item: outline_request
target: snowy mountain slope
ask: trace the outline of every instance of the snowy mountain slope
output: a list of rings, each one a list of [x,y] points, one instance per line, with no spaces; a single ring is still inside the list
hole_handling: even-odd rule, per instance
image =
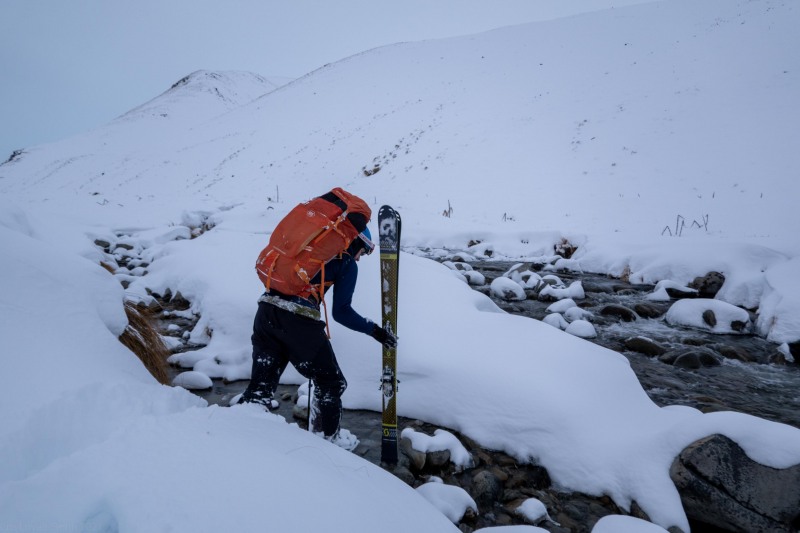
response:
[[[171,166],[168,157],[157,157],[158,152],[166,148],[166,153],[174,149],[193,128],[233,109],[246,104],[290,81],[282,78],[267,78],[247,72],[220,72],[198,71],[183,77],[161,95],[115,119],[107,125],[74,137],[67,141],[33,148],[4,165],[15,169],[19,164],[25,178],[24,188],[32,185],[37,199],[48,202],[52,199],[43,190],[65,190],[103,205],[109,201],[97,191],[102,191],[108,181],[119,181],[121,185],[132,182],[132,175],[148,174],[157,178],[152,187],[164,179],[165,167]],[[47,161],[42,168],[35,172],[33,178],[24,174],[29,171],[22,162],[29,159]],[[127,196],[142,197],[142,190],[127,188]]]
[[[99,153],[97,147],[63,149],[76,161],[53,160],[54,148],[27,155],[1,169],[6,183],[21,174],[38,177],[42,188],[68,179],[76,192],[102,168],[110,178],[95,181],[111,203],[125,203],[147,191],[198,201],[211,197],[219,203],[236,201],[236,191],[246,187],[257,198],[273,197],[277,184],[287,204],[337,182],[370,196],[387,198],[414,190],[415,219],[439,227],[450,223],[438,216],[451,203],[459,220],[499,226],[504,213],[517,221],[510,226],[584,232],[617,232],[654,239],[681,214],[690,222],[708,216],[709,232],[734,238],[786,240],[799,225],[790,200],[798,193],[796,158],[792,158],[793,130],[800,111],[792,102],[800,87],[795,28],[800,19],[796,5],[788,2],[693,2],[674,0],[510,28],[470,37],[392,46],[373,50],[326,67],[225,116],[197,127],[189,120],[181,134],[159,135],[159,125],[130,123],[127,128],[141,141]],[[2,189],[39,197],[41,191],[28,180]],[[148,155],[130,162],[131,152]]]

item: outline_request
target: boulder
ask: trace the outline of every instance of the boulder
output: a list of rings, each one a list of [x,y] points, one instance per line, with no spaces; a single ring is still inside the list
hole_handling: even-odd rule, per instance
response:
[[[715,354],[705,351],[693,351],[679,356],[673,364],[679,368],[687,368],[694,369],[702,367],[712,367],[721,365],[721,361]]]
[[[706,298],[714,298],[722,287],[725,281],[724,275],[715,271],[711,271],[704,276],[696,277],[688,286],[698,291],[699,297]]]
[[[735,320],[730,323],[730,325],[732,330],[741,333],[746,331],[748,327],[748,322],[745,321]]]
[[[702,313],[702,318],[705,323],[712,328],[713,328],[717,325],[717,321],[716,316],[712,310],[708,309]]]
[[[768,356],[767,361],[769,364],[780,365],[788,365],[789,363],[785,355],[781,352],[776,350],[776,351]]]
[[[721,364],[721,359],[719,355],[711,349],[703,347],[693,347],[691,348],[668,352],[658,358],[661,361],[679,368],[692,370],[707,367],[717,366]]]
[[[412,442],[409,438],[401,436],[399,446],[400,450],[405,456],[409,458],[411,470],[422,471],[426,464],[427,454],[424,452],[413,449]]]
[[[760,464],[750,459],[734,441],[722,435],[713,435],[697,441],[685,448],[672,464],[670,474],[680,494],[683,505],[688,517],[693,520],[730,531],[755,532],[795,532],[800,526],[800,464],[784,469],[775,469]]]
[[[673,299],[677,299],[694,298],[698,297],[698,293],[694,290],[684,290],[683,288],[675,286],[667,287],[666,286],[665,290],[669,297]]]
[[[668,350],[651,339],[641,336],[637,336],[626,339],[624,343],[626,349],[652,357],[664,354]]]
[[[797,342],[788,343],[789,350],[796,363],[800,365],[800,341],[795,341]]]
[[[487,470],[482,470],[473,477],[472,492],[472,496],[478,505],[485,507],[491,507],[494,503],[502,495],[503,489],[502,483],[495,474]]]
[[[170,301],[171,307],[177,310],[187,310],[191,308],[191,302],[188,300],[178,291],[175,294]]]
[[[667,311],[662,308],[652,304],[646,303],[639,303],[634,306],[634,311],[640,316],[644,318],[658,318],[662,316]]]
[[[293,406],[292,411],[292,415],[295,419],[302,420],[308,420],[308,408],[306,402],[300,402],[302,403],[297,403]]]
[[[635,312],[629,308],[618,304],[610,304],[603,307],[600,311],[600,315],[615,317],[623,321],[629,322],[637,320],[637,316]]]
[[[745,349],[739,346],[721,345],[713,345],[714,349],[724,357],[728,359],[751,363],[758,362],[758,357],[752,354]]]
[[[425,463],[428,468],[437,469],[443,468],[450,462],[451,456],[450,450],[446,449],[445,450],[431,451],[427,452],[426,457]]]

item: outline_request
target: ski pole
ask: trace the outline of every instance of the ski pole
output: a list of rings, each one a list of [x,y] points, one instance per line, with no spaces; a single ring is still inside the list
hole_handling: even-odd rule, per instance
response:
[[[312,414],[311,409],[311,399],[312,381],[313,380],[309,379],[308,390],[308,405],[307,416],[308,414],[307,423],[307,431],[312,432],[312,422],[311,418]]]

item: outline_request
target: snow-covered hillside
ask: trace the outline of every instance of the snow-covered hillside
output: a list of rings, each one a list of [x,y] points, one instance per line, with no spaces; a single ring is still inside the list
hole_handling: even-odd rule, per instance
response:
[[[162,137],[163,121],[144,120],[152,114],[131,112],[126,129],[131,137],[104,142],[102,128],[92,134],[97,143],[78,144],[73,140],[33,149],[2,170],[3,190],[40,200],[42,191],[66,185],[79,201],[97,191],[112,203],[130,204],[145,191],[172,198],[181,191],[181,204],[206,199],[211,207],[239,200],[238,191],[245,188],[263,202],[279,187],[287,205],[333,183],[344,185],[381,199],[412,195],[408,206],[427,229],[434,214],[439,227],[467,222],[498,225],[505,214],[516,219],[515,229],[634,234],[656,240],[680,213],[690,222],[708,215],[709,232],[737,239],[789,239],[799,222],[791,204],[798,191],[793,128],[800,115],[794,100],[800,80],[795,32],[800,15],[792,2],[696,2],[672,0],[499,30],[471,37],[397,45],[374,50],[323,68],[215,121],[203,120],[226,109],[233,91],[255,96],[250,80],[197,78],[194,85],[207,84],[204,92],[188,86],[171,91],[143,107],[150,111],[182,101],[171,113],[184,116],[183,129]],[[226,86],[214,109],[198,94],[210,96]],[[449,200],[455,221],[440,220]],[[174,217],[175,199],[160,216]],[[90,180],[95,190],[80,189]],[[130,159],[141,152],[148,158]]]
[[[323,527],[320,516],[309,516],[306,460],[322,467],[321,484],[353,487],[353,499],[342,491],[332,503],[356,517],[355,531],[374,526],[377,518],[360,507],[377,508],[391,498],[407,507],[395,530],[441,531],[442,524],[426,503],[371,466],[327,448],[327,444],[245,409],[206,409],[190,395],[153,385],[115,338],[123,326],[122,298],[148,298],[147,291],[181,291],[202,318],[192,337],[207,344],[190,363],[212,377],[247,378],[250,326],[260,288],[252,265],[274,224],[296,203],[341,185],[377,206],[388,202],[402,211],[408,250],[427,246],[466,249],[469,241],[482,241],[472,252],[519,258],[549,256],[562,237],[579,246],[576,255],[561,266],[608,273],[646,282],[665,280],[683,283],[714,269],[727,275],[720,299],[759,310],[759,332],[780,344],[800,340],[798,179],[800,164],[794,154],[800,87],[800,7],[786,0],[669,0],[446,40],[399,44],[364,52],[282,85],[250,73],[195,72],[164,93],[103,127],[61,142],[29,148],[0,166],[0,242],[7,255],[0,274],[4,373],[18,380],[0,395],[2,457],[22,459],[0,463],[0,515],[15,523],[37,523],[44,502],[60,501],[42,523],[144,530],[151,524],[135,511],[155,500],[177,504],[155,506],[156,521],[190,529],[252,528],[267,512],[284,528]],[[670,461],[692,440],[719,431],[738,441],[754,459],[779,468],[800,462],[800,430],[732,413],[705,415],[690,409],[660,409],[650,402],[623,358],[538,322],[507,316],[436,263],[404,255],[401,294],[401,413],[460,430],[481,443],[542,463],[563,488],[610,495],[625,509],[635,500],[658,525],[688,527],[668,472]],[[333,341],[350,386],[343,399],[347,407],[377,409],[378,350],[371,339],[334,327]],[[150,266],[125,292],[97,264],[114,260],[92,243],[98,238],[132,247]],[[377,262],[365,259],[354,303],[367,316],[378,317]],[[224,460],[233,459],[236,487],[211,511],[195,488],[212,475],[230,475]],[[272,474],[299,504],[288,506],[278,493],[257,502],[229,495],[257,493]],[[163,452],[163,461],[141,468],[152,456],[130,446]],[[195,239],[184,239],[200,222],[214,228]]]

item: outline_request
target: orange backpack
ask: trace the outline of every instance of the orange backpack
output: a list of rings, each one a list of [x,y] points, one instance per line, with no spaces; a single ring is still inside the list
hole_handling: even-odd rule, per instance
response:
[[[319,301],[324,299],[324,264],[345,251],[351,243],[365,227],[371,216],[371,209],[362,199],[340,188],[335,188],[329,193],[297,205],[279,223],[271,235],[269,243],[259,254],[256,264],[256,271],[267,291],[273,290],[282,294],[307,298],[312,297]],[[321,282],[319,288],[312,286],[311,280],[322,270]]]

